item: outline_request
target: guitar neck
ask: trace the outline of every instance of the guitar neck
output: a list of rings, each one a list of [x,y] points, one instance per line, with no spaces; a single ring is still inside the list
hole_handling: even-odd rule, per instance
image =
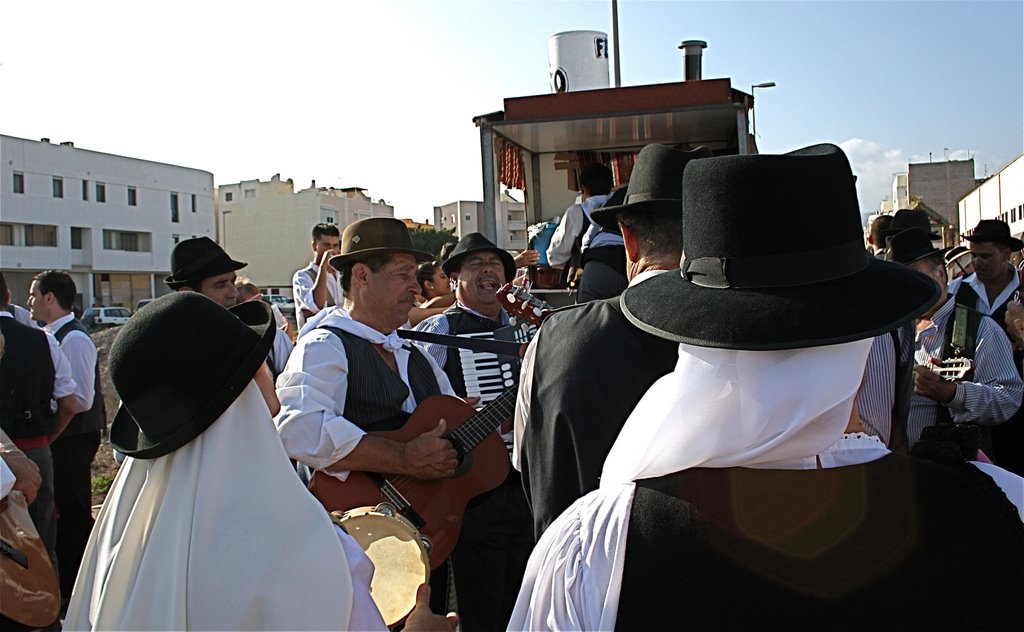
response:
[[[500,425],[514,413],[518,387],[512,386],[450,433],[448,437],[456,447],[461,456],[470,452],[482,441],[501,426]]]

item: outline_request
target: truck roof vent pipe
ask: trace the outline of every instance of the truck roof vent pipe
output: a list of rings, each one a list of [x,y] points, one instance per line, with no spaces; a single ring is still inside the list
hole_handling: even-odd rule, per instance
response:
[[[701,80],[702,76],[702,50],[707,47],[707,42],[700,40],[688,40],[680,43],[678,48],[683,51],[684,61],[684,81],[692,81]]]

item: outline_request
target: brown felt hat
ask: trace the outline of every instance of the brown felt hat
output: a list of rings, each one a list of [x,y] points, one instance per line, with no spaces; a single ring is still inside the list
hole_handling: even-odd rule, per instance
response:
[[[405,253],[413,255],[419,263],[434,259],[432,254],[414,248],[408,229],[402,221],[391,218],[368,218],[354,222],[346,227],[341,238],[341,253],[331,258],[329,262],[332,267],[339,270],[346,264],[359,261],[375,255],[394,253]]]

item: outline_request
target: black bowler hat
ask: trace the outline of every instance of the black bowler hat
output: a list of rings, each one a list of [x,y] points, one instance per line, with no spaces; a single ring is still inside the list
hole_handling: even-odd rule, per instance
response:
[[[621,298],[625,314],[638,327],[660,337],[697,346],[747,350],[776,350],[820,346],[869,338],[894,329],[931,308],[939,298],[940,287],[927,276],[906,267],[872,257],[864,250],[861,216],[851,168],[845,154],[835,145],[817,145],[782,155],[738,155],[690,161],[683,175],[682,225],[684,252],[680,269],[657,276],[625,290]]]
[[[247,264],[232,260],[220,246],[206,236],[182,241],[175,245],[171,255],[171,265],[172,275],[165,277],[165,283],[172,289],[176,290],[185,286],[196,286],[204,279],[246,267]]]
[[[1000,220],[989,219],[987,220],[980,220],[977,226],[972,232],[971,236],[966,236],[965,239],[972,242],[987,243],[994,243],[1008,247],[1012,251],[1016,251],[1024,249],[1024,243],[1019,239],[1012,237],[1007,223]]]
[[[679,214],[682,197],[682,176],[685,166],[692,160],[712,157],[712,153],[708,148],[701,146],[689,151],[678,150],[661,144],[650,144],[640,150],[627,187],[624,203],[615,206],[610,199],[606,205],[591,212],[592,219],[604,229],[618,233],[618,217],[622,214],[638,212],[665,212]]]
[[[886,260],[906,265],[935,254],[943,255],[943,263],[945,263],[945,254],[948,249],[938,249],[934,247],[930,238],[926,233],[916,228],[902,231],[888,239],[889,248],[886,256]]]
[[[368,218],[354,222],[346,227],[342,234],[340,254],[331,258],[329,262],[332,267],[339,270],[347,263],[360,261],[379,254],[403,253],[413,255],[418,262],[430,261],[434,257],[429,253],[414,248],[407,226],[402,221],[392,218]]]
[[[516,267],[514,259],[508,252],[503,249],[499,248],[480,233],[475,232],[466,235],[458,242],[449,257],[442,264],[442,268],[447,276],[458,271],[465,257],[474,252],[482,251],[495,252],[499,257],[503,264],[506,282],[510,282],[514,277]]]
[[[151,459],[165,455],[189,443],[220,417],[248,385],[267,356],[276,334],[275,322],[270,307],[261,301],[247,301],[228,310],[205,296],[194,292],[176,292],[157,299],[135,314],[121,330],[110,350],[109,361],[110,376],[122,403],[110,427],[110,443],[116,450],[134,458]]]
[[[931,223],[927,214],[924,210],[916,209],[898,209],[892,217],[892,221],[887,229],[881,235],[886,238],[893,236],[905,230],[912,228],[916,228],[927,234],[930,239],[935,240],[940,238],[939,234],[932,231]]]

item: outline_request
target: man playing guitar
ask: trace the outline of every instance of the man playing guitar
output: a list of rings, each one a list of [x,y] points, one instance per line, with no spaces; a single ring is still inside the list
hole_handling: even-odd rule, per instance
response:
[[[370,218],[349,225],[342,236],[341,253],[329,261],[339,271],[349,310],[335,308],[323,310],[306,324],[283,373],[278,377],[277,390],[282,409],[274,419],[287,454],[293,459],[343,480],[353,471],[410,476],[421,479],[451,478],[458,462],[451,442],[443,438],[445,424],[442,419],[435,428],[405,442],[366,433],[399,429],[420,402],[435,394],[455,395],[447,377],[425,353],[398,338],[396,330],[406,322],[419,287],[416,279],[417,263],[432,259],[430,254],[415,250],[404,223],[390,218]],[[443,602],[444,591],[435,589],[432,600],[437,610]]]

